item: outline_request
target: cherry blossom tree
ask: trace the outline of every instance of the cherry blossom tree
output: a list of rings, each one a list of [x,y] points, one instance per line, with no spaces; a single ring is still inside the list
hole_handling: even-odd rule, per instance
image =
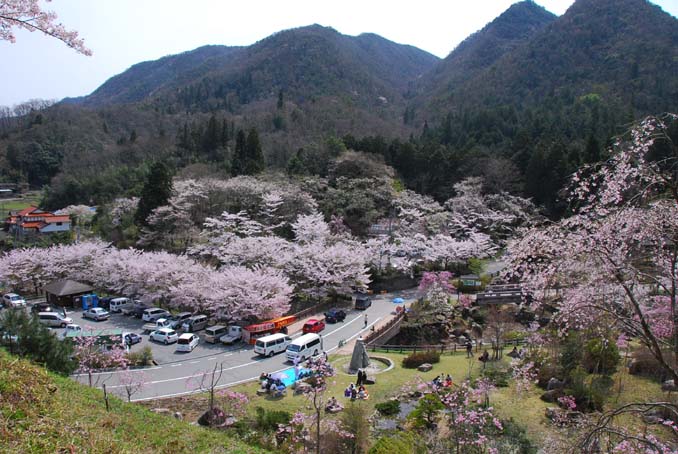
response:
[[[654,357],[672,379],[678,382],[678,371],[675,365],[678,358],[678,211],[678,179],[675,169],[678,158],[676,143],[677,115],[668,114],[662,117],[648,117],[615,142],[608,162],[582,168],[572,179],[570,202],[575,210],[573,216],[532,231],[510,245],[509,252],[511,267],[507,277],[521,280],[532,294],[536,306],[548,304],[557,308],[556,321],[562,333],[570,329],[595,327],[599,320],[612,318],[618,330],[637,339]],[[627,441],[633,445],[651,445],[650,437],[615,429],[614,435],[619,442]],[[613,433],[596,427],[598,433]],[[660,405],[645,401],[642,405]]]
[[[23,29],[31,32],[38,31],[44,34],[64,42],[67,46],[84,55],[91,56],[92,52],[84,44],[84,40],[78,37],[78,32],[67,30],[64,25],[58,22],[56,13],[43,10],[39,0],[5,0],[0,3],[0,39],[9,41],[13,43],[16,41],[13,29]]]

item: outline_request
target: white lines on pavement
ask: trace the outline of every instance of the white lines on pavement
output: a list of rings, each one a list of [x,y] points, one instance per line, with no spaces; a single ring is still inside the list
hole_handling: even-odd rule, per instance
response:
[[[199,388],[194,390],[182,392],[150,397],[143,398],[139,399],[132,399],[132,402],[136,402],[150,400],[181,396],[183,395],[194,394],[202,392]],[[214,388],[217,389],[233,386],[251,381],[258,380],[260,376],[255,376],[248,378],[244,379],[219,385]],[[275,373],[280,372],[284,370],[289,369],[289,366],[272,372],[270,373]],[[241,367],[242,366],[237,366],[233,368]],[[106,388],[110,389],[113,387],[108,387]]]
[[[174,378],[159,380],[144,382],[144,385],[152,385],[156,384],[182,380],[186,380],[192,378],[200,377],[210,372],[200,372],[192,375]],[[259,362],[262,360],[253,361],[239,365],[223,369],[224,372],[235,369],[248,366]],[[111,389],[123,387],[126,385],[114,385],[106,387]],[[288,367],[284,368],[286,369],[280,369],[283,370],[290,368]]]
[[[111,371],[91,373],[92,376],[103,375],[110,375],[127,372],[129,370],[111,370]],[[150,367],[135,369],[128,369],[132,372],[139,371],[146,371],[160,369],[163,367],[157,366]],[[86,374],[75,374],[71,375],[72,378],[81,377],[86,377],[90,375],[85,373]]]
[[[182,366],[182,363],[179,363],[175,364],[171,364],[170,367],[175,367]]]
[[[375,321],[369,324],[361,331],[351,336],[347,339],[345,339],[346,344],[354,338],[361,335],[364,331],[366,331],[371,327],[377,323],[383,317],[378,317]],[[338,345],[327,350],[326,349],[327,354],[338,348]]]
[[[196,364],[200,362],[201,361],[193,361],[189,362],[189,364]]]
[[[353,323],[359,319],[364,317],[365,316],[361,314],[356,317],[348,322],[344,323],[339,327],[332,331],[328,333],[323,333],[323,337],[329,336]]]
[[[206,359],[209,361],[215,360],[218,358],[214,357],[210,357]]]
[[[228,353],[221,356],[228,357],[226,356],[231,356],[234,354],[232,353]]]

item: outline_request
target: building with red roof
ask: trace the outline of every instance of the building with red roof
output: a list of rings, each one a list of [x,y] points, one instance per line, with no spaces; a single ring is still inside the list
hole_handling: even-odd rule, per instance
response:
[[[11,212],[5,221],[6,229],[13,234],[28,234],[64,232],[70,231],[71,225],[71,220],[69,215],[60,215],[47,211],[43,211],[33,205],[17,212]]]

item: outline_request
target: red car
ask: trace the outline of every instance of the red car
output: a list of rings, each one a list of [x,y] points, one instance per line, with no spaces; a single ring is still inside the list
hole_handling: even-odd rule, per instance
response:
[[[304,334],[311,333],[318,333],[325,328],[325,324],[324,320],[310,319],[303,325],[302,331]]]

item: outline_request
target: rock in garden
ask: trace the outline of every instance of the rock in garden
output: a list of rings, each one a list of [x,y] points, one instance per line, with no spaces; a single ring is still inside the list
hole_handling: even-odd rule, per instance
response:
[[[423,372],[427,372],[431,370],[432,370],[433,367],[432,364],[428,363],[424,363],[417,367],[418,371]]]
[[[669,392],[678,391],[678,387],[675,384],[674,380],[668,380],[663,382],[661,386],[661,390]]]
[[[540,397],[541,399],[542,400],[546,402],[553,403],[557,402],[558,398],[563,396],[563,393],[561,389],[552,389],[554,390],[547,391]]]
[[[150,410],[150,411],[157,414],[162,414],[167,415],[171,414],[171,413],[170,409],[166,408],[154,408]]]
[[[179,420],[183,420],[183,416],[181,412],[175,412],[174,415],[173,415],[175,419]]]
[[[557,389],[562,389],[564,386],[564,381],[561,381],[554,377],[553,377],[548,381],[547,386],[547,388],[545,388],[549,391]]]

